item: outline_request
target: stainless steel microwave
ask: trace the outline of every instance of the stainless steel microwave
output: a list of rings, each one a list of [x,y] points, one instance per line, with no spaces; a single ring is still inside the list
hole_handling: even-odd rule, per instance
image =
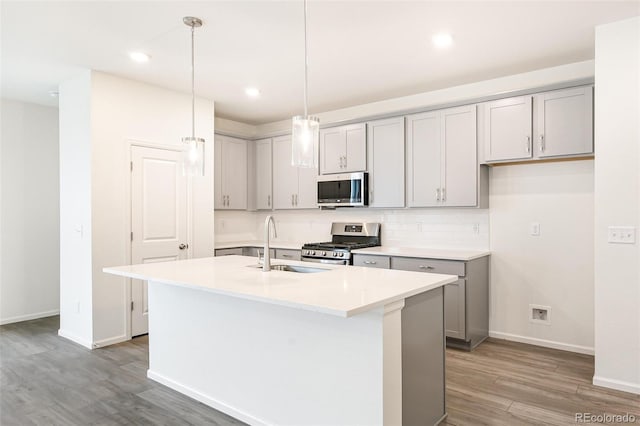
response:
[[[317,181],[318,207],[343,207],[368,206],[368,172],[358,172],[360,173],[336,174],[319,176]]]

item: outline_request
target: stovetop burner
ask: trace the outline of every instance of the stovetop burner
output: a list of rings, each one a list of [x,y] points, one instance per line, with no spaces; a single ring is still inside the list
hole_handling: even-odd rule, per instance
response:
[[[369,242],[345,242],[341,243],[325,242],[318,243],[308,243],[303,245],[303,249],[326,250],[353,250],[363,248],[372,247],[380,245],[380,244]]]
[[[380,224],[376,223],[333,223],[331,231],[332,237],[332,241],[311,243],[304,244],[302,248],[302,260],[315,262],[352,264],[351,250],[377,246],[381,246],[380,235]]]

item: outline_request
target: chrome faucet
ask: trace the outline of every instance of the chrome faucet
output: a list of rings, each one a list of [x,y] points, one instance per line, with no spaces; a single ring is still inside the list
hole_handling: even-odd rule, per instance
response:
[[[271,215],[268,215],[265,220],[264,231],[264,249],[263,266],[262,268],[263,272],[268,272],[271,270],[270,257],[270,246],[269,242],[270,236],[269,227],[270,229],[270,224],[273,224],[273,231],[274,237],[277,237],[277,233],[275,221]]]

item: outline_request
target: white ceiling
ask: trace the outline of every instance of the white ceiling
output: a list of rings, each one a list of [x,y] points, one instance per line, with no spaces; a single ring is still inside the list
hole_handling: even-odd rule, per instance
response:
[[[206,24],[196,31],[196,93],[216,101],[216,115],[254,124],[276,121],[302,112],[303,57],[303,1],[72,1],[4,1],[0,3],[1,23],[2,97],[53,105],[57,102],[47,94],[83,68],[89,68],[186,92],[190,91],[189,54],[189,29],[182,22],[182,16],[199,16]],[[594,58],[594,26],[640,15],[640,1],[466,1],[343,1],[309,0],[309,112],[314,113]],[[438,31],[450,31],[455,39],[454,46],[446,51],[437,51],[430,43],[431,36]],[[133,63],[126,54],[132,50],[142,50],[152,55],[151,61],[145,65]],[[251,100],[243,93],[246,86],[257,86],[262,92],[260,99]]]

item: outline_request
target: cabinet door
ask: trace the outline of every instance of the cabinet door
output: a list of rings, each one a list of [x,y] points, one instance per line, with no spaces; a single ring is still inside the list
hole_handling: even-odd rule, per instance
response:
[[[256,209],[261,210],[271,210],[273,205],[272,192],[272,144],[271,139],[263,139],[255,142],[256,170]]]
[[[318,169],[314,168],[298,168],[298,190],[295,199],[295,208],[306,209],[310,209],[317,208],[317,185]]]
[[[477,205],[477,182],[478,176],[476,118],[476,105],[449,109],[442,111],[442,134],[444,150],[444,175],[441,193],[442,205],[454,207],[471,207]]]
[[[214,209],[226,209],[226,198],[222,188],[223,173],[222,171],[224,162],[222,156],[222,141],[225,137],[220,135],[215,135],[214,140]]]
[[[223,160],[222,171],[223,175],[222,182],[222,188],[223,192],[227,197],[227,209],[246,210],[247,206],[247,143],[245,140],[233,138],[226,138],[222,144],[222,156]]]
[[[283,249],[276,248],[275,251],[275,259],[296,260],[301,260],[301,250]]]
[[[243,248],[238,248],[218,249],[215,250],[215,255],[216,257],[220,256],[237,255],[243,255]]]
[[[388,256],[366,255],[353,253],[353,265],[367,267],[389,269],[390,267],[390,259]]]
[[[412,207],[428,207],[440,205],[441,191],[441,178],[442,174],[441,167],[442,162],[441,141],[441,115],[439,111],[407,116],[407,156],[406,160],[407,168],[407,206]]]
[[[343,163],[343,172],[357,172],[366,170],[366,123],[353,124],[355,125],[344,126],[345,140],[345,157]]]
[[[542,93],[535,96],[534,101],[536,108],[536,117],[537,121],[535,143],[535,150],[538,157],[549,157],[571,155],[588,154],[593,152],[593,88],[589,86]]]
[[[502,99],[484,104],[485,112],[485,161],[491,161],[525,159],[532,157],[532,96]]]
[[[466,340],[466,326],[465,303],[465,291],[466,283],[464,278],[444,286],[445,333],[445,336]]]
[[[367,160],[369,175],[369,206],[374,207],[404,207],[405,201],[405,168],[404,117],[374,121],[367,123],[368,128],[367,135]]]
[[[290,209],[295,208],[294,202],[294,198],[298,190],[298,169],[292,166],[291,161],[292,156],[291,151],[291,135],[284,136],[273,138],[272,142],[273,146],[273,205],[275,209]]]
[[[345,155],[345,136],[344,129],[340,127],[334,127],[336,128],[322,129],[320,132],[320,170],[321,174],[339,173],[343,171],[343,158]]]

